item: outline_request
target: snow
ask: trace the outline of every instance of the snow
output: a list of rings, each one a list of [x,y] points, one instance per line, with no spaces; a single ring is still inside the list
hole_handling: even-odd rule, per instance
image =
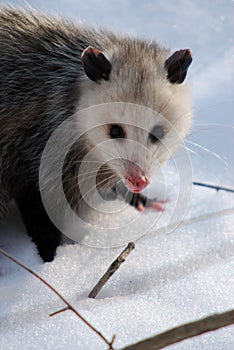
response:
[[[116,237],[108,237],[109,249],[101,249],[102,239],[101,231],[97,231],[96,248],[88,246],[89,241],[85,237],[80,245],[64,245],[58,248],[56,259],[51,263],[42,263],[33,244],[25,233],[22,225],[13,212],[9,227],[2,225],[0,246],[51,283],[79,312],[109,339],[116,333],[115,347],[119,348],[136,341],[184,323],[231,309],[234,302],[234,246],[234,215],[221,215],[199,222],[179,226],[169,233],[159,229],[169,224],[178,192],[178,183],[185,190],[187,185],[178,181],[172,161],[164,169],[166,195],[170,199],[162,216],[153,212],[140,213],[139,231],[145,232],[146,227],[153,221],[154,227],[144,235],[137,236],[136,247],[121,267],[106,285],[94,301],[86,297],[90,290],[123,248],[114,248]],[[192,170],[192,179],[234,188],[234,178],[233,67],[233,1],[221,0],[212,2],[180,0],[136,2],[132,0],[113,2],[88,0],[84,2],[76,0],[50,1],[36,0],[29,2],[35,7],[50,13],[57,13],[75,20],[79,17],[91,24],[95,23],[112,29],[158,40],[174,49],[190,47],[195,58],[188,75],[193,87],[195,123],[186,145],[198,154],[191,154]],[[57,296],[32,276],[5,258],[0,256],[0,349],[22,350],[61,349],[91,350],[107,349],[102,340],[69,311],[50,318],[49,314],[64,306]],[[184,220],[234,207],[234,194],[197,187],[193,187],[191,197]],[[179,343],[169,348],[175,350],[232,350],[234,342],[233,326]],[[125,214],[130,219],[135,211],[130,207]],[[130,233],[120,244],[130,241],[134,236]],[[9,1],[15,6],[23,5],[21,1]],[[0,1],[1,6],[7,1]],[[179,154],[173,158],[180,159]]]

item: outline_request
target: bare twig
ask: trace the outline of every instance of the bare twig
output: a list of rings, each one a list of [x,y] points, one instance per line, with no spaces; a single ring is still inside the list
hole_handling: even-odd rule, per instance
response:
[[[217,190],[217,191],[221,190],[229,192],[233,192],[234,194],[234,189],[232,189],[224,187],[213,185],[208,184],[204,183],[197,182],[193,182],[193,185],[204,187],[205,187]]]
[[[125,260],[126,258],[135,247],[135,244],[132,242],[131,241],[128,245],[115,260],[114,260],[105,273],[98,282],[89,294],[88,297],[93,298],[95,298],[104,285],[109,279],[116,271],[121,265]]]
[[[58,314],[69,310],[69,307],[65,307],[61,309],[54,312],[49,315],[51,317],[52,317]]]
[[[216,314],[200,320],[177,327],[155,336],[144,340],[121,349],[122,350],[158,350],[181,341],[207,332],[216,330],[223,327],[230,325],[234,323],[234,309],[220,314]]]
[[[27,271],[38,279],[44,284],[51,290],[67,305],[66,309],[68,309],[75,313],[78,318],[79,318],[91,329],[109,346],[109,350],[114,350],[113,346],[113,337],[110,343],[109,341],[108,341],[101,332],[100,332],[93,326],[82,316],[81,315],[60,293],[45,280],[40,276],[32,270],[20,262],[2,249],[0,247],[0,253],[18,265],[22,268]]]

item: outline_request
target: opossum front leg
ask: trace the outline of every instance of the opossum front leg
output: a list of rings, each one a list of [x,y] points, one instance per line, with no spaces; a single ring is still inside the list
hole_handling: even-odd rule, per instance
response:
[[[37,247],[39,253],[44,262],[51,262],[54,258],[57,246],[60,244],[61,238],[61,234],[59,230],[55,227],[49,218],[44,208],[39,191],[36,189],[30,189],[27,194],[23,196],[16,199],[17,204],[22,216],[25,225],[28,233],[32,238]]]
[[[147,208],[151,208],[158,211],[164,211],[164,206],[165,202],[164,200],[160,201],[159,201],[156,199],[151,199],[147,197],[142,194],[138,193],[132,193],[132,198],[129,204],[133,206],[138,210],[140,211],[144,211]]]
[[[113,188],[114,193],[120,194],[122,198],[123,197],[126,202],[135,207],[138,211],[143,211],[147,208],[151,208],[158,211],[163,211],[164,209],[164,204],[167,202],[164,200],[159,201],[156,199],[151,199],[147,197],[140,193],[134,193],[129,191],[124,184],[120,184]]]

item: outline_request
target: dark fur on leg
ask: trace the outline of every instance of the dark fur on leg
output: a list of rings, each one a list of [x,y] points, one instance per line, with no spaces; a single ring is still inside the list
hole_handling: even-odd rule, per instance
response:
[[[112,191],[116,194],[120,194],[123,199],[132,206],[138,209],[140,205],[143,205],[144,209],[146,207],[150,207],[151,204],[155,202],[155,199],[150,199],[142,194],[140,193],[133,193],[129,191],[123,183],[121,183],[117,186],[112,188]]]
[[[132,198],[130,202],[128,203],[133,206],[137,209],[138,209],[139,205],[142,204],[144,208],[145,207],[149,206],[149,204],[153,202],[152,200],[141,194],[137,193],[132,193]]]
[[[26,195],[16,199],[17,204],[22,216],[25,225],[28,233],[32,238],[36,245],[39,253],[44,262],[51,262],[54,258],[57,246],[60,244],[61,238],[61,234],[59,230],[55,227],[49,218],[44,208],[39,191],[34,189],[28,191]]]

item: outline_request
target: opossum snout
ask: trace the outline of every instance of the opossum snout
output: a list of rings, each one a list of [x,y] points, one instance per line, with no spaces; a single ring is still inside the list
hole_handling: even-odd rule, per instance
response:
[[[149,183],[149,180],[142,170],[136,165],[134,164],[135,165],[128,169],[128,170],[125,177],[125,183],[127,187],[131,192],[138,193],[142,191]]]

